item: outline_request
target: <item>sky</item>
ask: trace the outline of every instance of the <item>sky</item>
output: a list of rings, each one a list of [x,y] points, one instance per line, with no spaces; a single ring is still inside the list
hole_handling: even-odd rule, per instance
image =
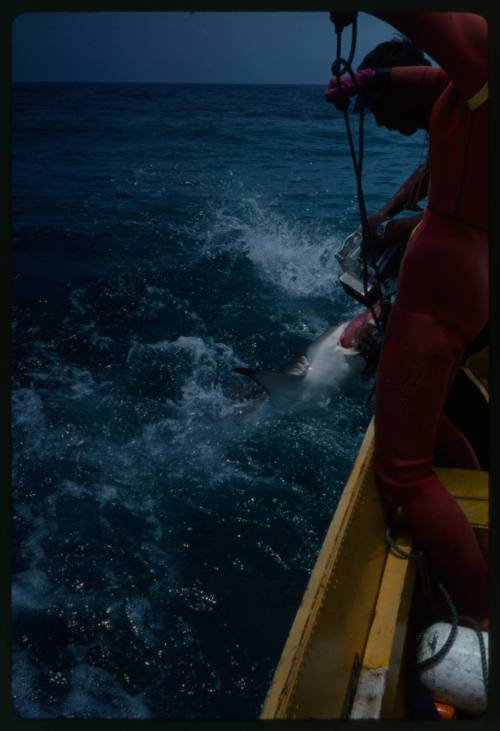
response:
[[[49,13],[27,13],[16,17],[12,27],[12,77],[14,82],[138,82],[304,84],[326,84],[330,77],[330,66],[336,54],[336,36],[327,12],[53,12]],[[394,36],[396,32],[389,25],[364,13],[358,15],[358,38],[355,65],[375,45]],[[343,55],[347,57],[350,47],[350,28],[343,33]]]

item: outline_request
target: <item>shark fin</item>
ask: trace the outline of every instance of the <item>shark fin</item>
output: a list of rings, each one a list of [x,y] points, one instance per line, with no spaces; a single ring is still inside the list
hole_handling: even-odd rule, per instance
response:
[[[251,378],[264,388],[272,400],[276,402],[288,402],[297,400],[300,396],[303,386],[304,377],[299,375],[294,375],[286,373],[279,373],[263,371],[246,368],[236,368],[235,372],[245,375]]]

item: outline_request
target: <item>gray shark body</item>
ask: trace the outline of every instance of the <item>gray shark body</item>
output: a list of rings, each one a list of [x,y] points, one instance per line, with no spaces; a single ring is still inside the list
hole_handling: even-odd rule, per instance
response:
[[[304,352],[298,356],[281,372],[270,372],[246,368],[237,368],[236,371],[251,378],[264,388],[274,403],[279,406],[286,406],[296,403],[312,401],[323,399],[344,388],[363,371],[365,361],[356,348],[346,348],[341,345],[340,338],[348,323],[343,323],[331,327],[316,340],[310,344]]]

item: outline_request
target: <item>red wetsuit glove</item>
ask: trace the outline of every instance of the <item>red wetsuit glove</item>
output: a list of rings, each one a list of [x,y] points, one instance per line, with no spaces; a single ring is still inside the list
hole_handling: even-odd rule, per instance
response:
[[[373,313],[369,308],[360,313],[347,324],[340,338],[340,343],[342,347],[347,348],[359,347],[360,343],[367,339],[377,329],[373,317]],[[373,309],[377,317],[381,317],[381,309],[379,305],[375,305]]]
[[[354,73],[354,81],[350,74],[346,74],[341,77],[339,81],[332,79],[325,93],[325,97],[328,102],[332,103],[340,110],[345,110],[349,105],[349,97],[357,95],[359,91],[366,90],[372,83],[376,73],[374,69],[367,68]]]

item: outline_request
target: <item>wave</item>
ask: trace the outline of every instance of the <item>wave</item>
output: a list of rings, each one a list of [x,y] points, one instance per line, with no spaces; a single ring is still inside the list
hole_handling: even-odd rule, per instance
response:
[[[340,246],[343,238],[340,232],[326,235],[320,226],[307,227],[299,220],[291,220],[272,210],[272,204],[264,205],[256,196],[241,196],[237,204],[223,205],[215,211],[211,223],[205,233],[204,255],[209,258],[220,252],[230,253],[234,256],[244,254],[252,263],[262,279],[292,295],[299,297],[318,296],[330,296],[339,290],[335,283],[340,271],[334,255]]]

